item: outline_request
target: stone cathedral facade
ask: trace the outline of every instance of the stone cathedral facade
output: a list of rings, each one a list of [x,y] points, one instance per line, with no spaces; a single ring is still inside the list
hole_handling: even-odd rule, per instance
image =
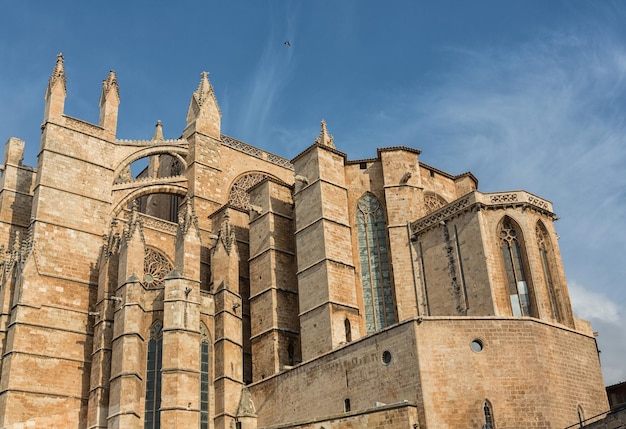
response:
[[[471,172],[454,176],[419,161],[420,151],[409,147],[381,147],[371,159],[350,160],[336,146],[324,123],[314,143],[290,161],[221,134],[219,106],[205,72],[191,99],[181,138],[165,139],[159,122],[153,137],[143,141],[118,139],[116,128],[120,96],[114,71],[103,82],[98,125],[64,115],[66,76],[60,55],[48,84],[37,168],[22,165],[24,141],[12,137],[6,144],[0,184],[0,338],[1,342],[0,419],[1,428],[209,428],[213,429],[308,428],[562,428],[608,409],[594,336],[588,323],[573,316],[554,227],[555,216],[551,202],[524,191],[481,193]]]

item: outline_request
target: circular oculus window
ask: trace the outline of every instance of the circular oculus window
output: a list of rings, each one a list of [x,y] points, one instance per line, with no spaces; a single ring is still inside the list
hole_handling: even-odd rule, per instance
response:
[[[470,348],[473,349],[471,350],[477,353],[481,352],[484,348],[484,344],[483,344],[482,340],[478,339],[474,339],[470,344]]]

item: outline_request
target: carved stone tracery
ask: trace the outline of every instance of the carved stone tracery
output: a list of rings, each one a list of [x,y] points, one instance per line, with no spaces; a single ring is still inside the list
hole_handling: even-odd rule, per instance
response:
[[[159,252],[151,248],[147,247],[145,251],[144,266],[144,278],[142,283],[145,287],[154,288],[164,287],[164,279],[173,268],[172,266],[165,256]]]
[[[431,213],[448,204],[443,198],[438,195],[434,194],[427,193],[424,197],[424,203],[425,209],[427,214]]]
[[[248,191],[251,187],[260,182],[268,176],[260,173],[253,173],[242,176],[234,183],[231,188],[228,201],[228,206],[245,210],[249,210],[250,202]]]

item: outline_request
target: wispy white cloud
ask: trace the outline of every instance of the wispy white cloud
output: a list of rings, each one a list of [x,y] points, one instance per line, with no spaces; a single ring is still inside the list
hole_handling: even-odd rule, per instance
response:
[[[616,304],[613,300],[602,293],[596,292],[574,282],[570,282],[568,286],[571,301],[574,312],[577,317],[587,320],[594,321],[598,321],[620,325],[622,317]]]
[[[255,146],[260,144],[259,140],[266,140],[271,130],[268,118],[275,109],[275,103],[280,94],[284,89],[290,78],[293,68],[293,53],[295,46],[288,46],[284,44],[285,34],[289,37],[292,30],[288,30],[283,34],[278,35],[276,31],[271,31],[255,69],[246,87],[246,93],[245,106],[238,117],[237,124],[238,133],[244,139],[254,141]],[[287,28],[291,20],[287,19]],[[290,42],[295,44],[294,39]]]
[[[482,191],[524,189],[554,201],[556,212],[563,217],[555,226],[562,237],[559,243],[568,278],[579,279],[580,283],[571,283],[572,298],[579,316],[594,321],[594,329],[599,330],[607,379],[624,374],[623,363],[625,335],[615,324],[626,325],[626,317],[619,311],[626,307],[626,266],[623,262],[624,246],[626,242],[626,173],[626,48],[605,35],[552,33],[526,44],[476,51],[453,49],[447,50],[451,70],[413,90],[389,94],[385,105],[372,110],[362,132],[347,144],[357,150],[365,138],[384,135],[384,141],[420,147],[424,161],[455,174],[469,169],[480,179]]]

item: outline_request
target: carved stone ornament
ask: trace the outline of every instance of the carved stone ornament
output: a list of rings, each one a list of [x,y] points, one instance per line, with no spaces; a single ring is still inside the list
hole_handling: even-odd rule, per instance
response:
[[[260,173],[251,173],[239,178],[232,186],[229,193],[228,206],[248,211],[250,207],[250,200],[248,191],[251,187],[260,182],[268,176]]]
[[[168,260],[164,255],[152,248],[146,248],[144,260],[144,278],[142,282],[143,285],[149,288],[157,288],[164,287],[164,279],[172,270],[172,266]]]
[[[224,214],[224,218],[218,235],[218,239],[221,240],[228,254],[230,254],[234,243],[236,241],[234,229],[230,223],[230,217],[227,208]]]
[[[335,148],[333,136],[328,133],[327,126],[325,120],[321,120],[321,128],[320,135],[315,139],[315,143],[333,148]]]
[[[178,227],[181,232],[183,236],[187,234],[191,227],[198,229],[198,220],[193,207],[191,200],[188,198],[186,198],[183,205],[178,213]]]

